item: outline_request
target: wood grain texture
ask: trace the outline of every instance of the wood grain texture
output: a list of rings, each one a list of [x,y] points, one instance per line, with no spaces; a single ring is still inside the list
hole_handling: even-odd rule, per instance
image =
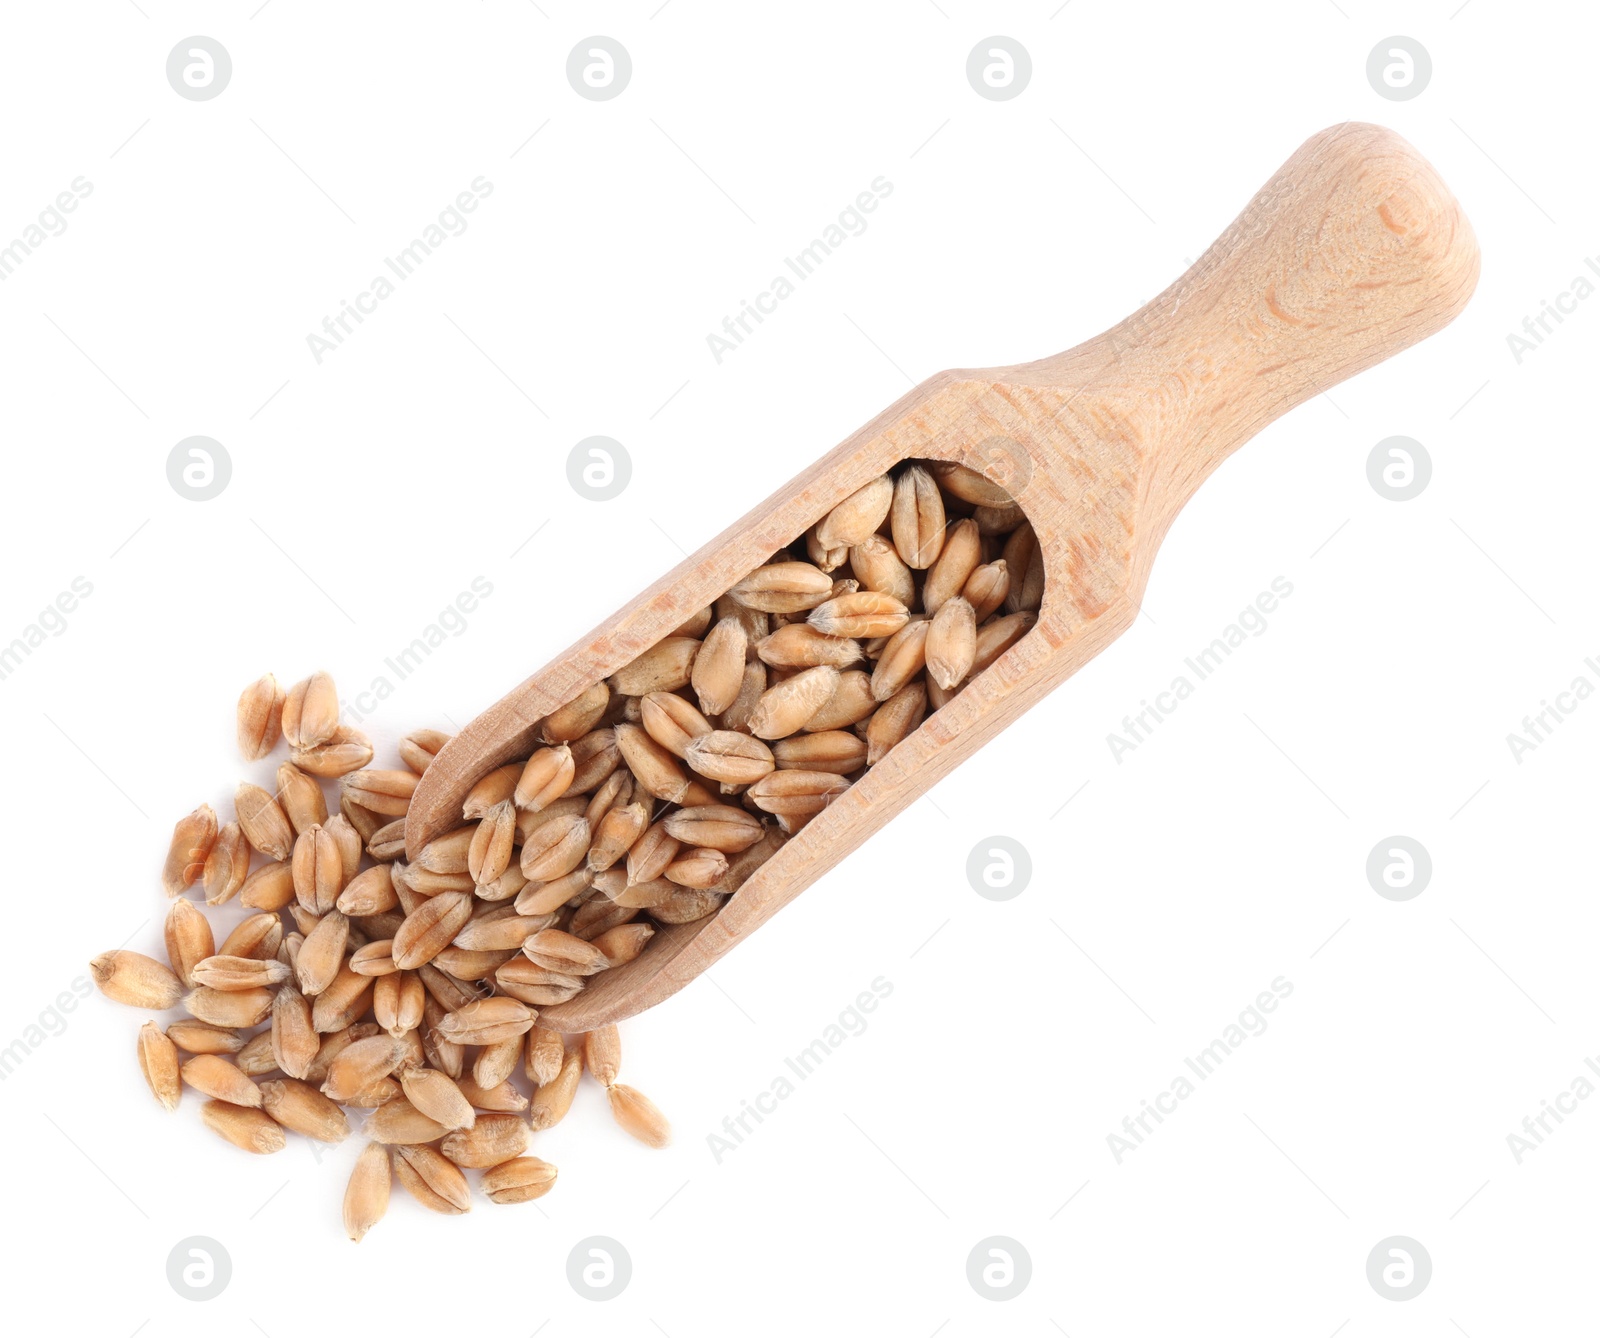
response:
[[[1169,289],[1114,328],[1063,354],[1010,367],[942,372],[925,381],[473,721],[441,752],[417,789],[405,827],[409,853],[458,823],[462,796],[486,770],[530,752],[538,720],[636,656],[800,534],[849,493],[908,457],[959,461],[1010,490],[1036,528],[1046,564],[1045,600],[1034,629],[782,848],[713,917],[659,931],[638,960],[597,976],[573,1001],[542,1011],[545,1024],[574,1033],[638,1013],[688,983],[972,753],[1114,640],[1135,618],[1156,552],[1179,509],[1224,458],[1285,411],[1442,328],[1464,307],[1476,284],[1479,255],[1470,226],[1442,180],[1406,141],[1382,127],[1351,122],[1318,133],[1293,155],[1203,257]]]

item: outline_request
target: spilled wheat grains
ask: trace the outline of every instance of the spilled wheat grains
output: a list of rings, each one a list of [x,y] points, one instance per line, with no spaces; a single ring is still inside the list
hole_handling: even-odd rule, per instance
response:
[[[183,1006],[189,1016],[139,1030],[136,1062],[155,1100],[174,1110],[186,1085],[204,1097],[202,1121],[223,1138],[257,1155],[281,1150],[287,1131],[327,1144],[347,1138],[354,1110],[367,1138],[343,1197],[344,1228],[358,1242],[385,1214],[394,1177],[426,1208],[451,1216],[471,1209],[470,1171],[494,1204],[533,1201],[553,1187],[557,1168],[529,1152],[535,1137],[566,1117],[585,1068],[604,1088],[617,1125],[652,1148],[670,1140],[668,1121],[647,1097],[620,1081],[621,1044],[615,1026],[570,1039],[539,1024],[539,1009],[571,999],[598,976],[646,953],[656,928],[710,917],[763,863],[1027,632],[1043,599],[1043,566],[1033,532],[1012,500],[986,478],[951,463],[912,462],[862,485],[808,531],[658,643],[539,722],[530,753],[481,777],[463,804],[462,823],[405,861],[404,820],[419,779],[450,737],[426,728],[400,740],[398,768],[374,767],[371,741],[339,720],[335,682],[321,671],[285,689],[268,673],[238,696],[235,726],[240,755],[257,763],[286,748],[270,785],[240,783],[228,822],[203,803],[176,824],[158,876],[172,904],[163,934],[170,966],[127,949],[101,954],[90,967],[106,997],[152,1012]],[[248,913],[217,945],[207,912],[185,894],[196,885],[210,908],[236,903]]]

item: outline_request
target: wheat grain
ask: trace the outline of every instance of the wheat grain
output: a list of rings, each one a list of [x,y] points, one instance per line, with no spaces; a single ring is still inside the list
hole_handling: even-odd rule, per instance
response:
[[[689,684],[693,663],[701,644],[696,638],[669,636],[656,644],[611,676],[609,682],[612,693],[633,697],[641,697],[656,691],[672,692]]]
[[[181,1049],[192,1054],[242,1054],[247,1047],[245,1036],[238,1030],[200,1022],[194,1019],[178,1019],[169,1024],[165,1034]]]
[[[977,650],[977,623],[974,609],[966,599],[958,595],[946,601],[931,621],[925,644],[927,675],[941,688],[948,691],[960,684],[971,670]]]
[[[291,754],[291,762],[307,773],[321,778],[339,778],[363,768],[372,760],[374,754],[370,739],[359,730],[348,726],[340,725],[328,741],[314,747],[295,749]]]
[[[332,679],[326,672],[319,671],[288,689],[282,708],[282,728],[284,737],[291,749],[312,748],[327,741],[338,727],[339,704],[337,690]]]
[[[296,833],[304,833],[310,826],[326,824],[329,816],[325,798],[320,783],[292,762],[280,764],[277,773],[277,798]]]
[[[261,760],[271,753],[281,734],[281,721],[285,695],[272,674],[268,673],[246,687],[238,699],[236,718],[236,733],[239,752],[248,761]]]
[[[290,858],[295,840],[295,833],[285,813],[272,794],[256,785],[244,782],[235,791],[235,810],[238,823],[251,847],[271,860],[284,861]]]
[[[400,1146],[395,1148],[395,1171],[402,1184],[418,1202],[432,1211],[448,1215],[462,1214],[470,1210],[470,1191],[466,1180],[459,1169],[439,1152],[429,1146]]]
[[[222,1100],[205,1101],[201,1109],[202,1121],[212,1130],[231,1143],[245,1151],[257,1154],[268,1154],[280,1151],[286,1146],[283,1128],[262,1110],[238,1106]]]
[[[531,1101],[529,1115],[530,1128],[536,1133],[552,1127],[563,1119],[570,1109],[582,1070],[581,1052],[576,1048],[564,1053],[562,1062],[555,1076],[540,1083]]]
[[[215,1055],[199,1055],[182,1064],[180,1071],[185,1083],[204,1095],[242,1107],[258,1108],[263,1104],[260,1088],[229,1059]]]
[[[896,481],[890,514],[891,530],[894,546],[901,560],[914,569],[926,569],[937,559],[943,545],[945,526],[945,507],[936,481],[928,469],[917,463],[906,468]]]
[[[439,1150],[459,1167],[477,1169],[491,1168],[521,1156],[528,1148],[531,1130],[527,1122],[513,1114],[487,1114],[479,1116],[470,1127],[455,1129],[442,1139]]]
[[[540,728],[540,737],[545,744],[571,743],[594,729],[606,712],[610,701],[610,687],[603,680],[587,688],[579,696],[545,717]]]
[[[175,824],[161,876],[162,885],[168,897],[175,897],[202,876],[207,858],[218,835],[217,817],[209,804],[202,804]]]
[[[181,1094],[180,1067],[176,1045],[154,1022],[146,1021],[138,1033],[137,1052],[139,1067],[154,1097],[168,1111],[176,1110]]]
[[[525,1202],[540,1198],[552,1188],[557,1176],[557,1167],[539,1158],[528,1156],[517,1158],[486,1170],[480,1180],[480,1186],[488,1198],[499,1205]]]
[[[343,1198],[342,1213],[344,1227],[350,1240],[359,1243],[367,1233],[386,1213],[390,1198],[391,1174],[389,1149],[373,1141],[364,1148],[354,1167]]]
[[[183,993],[183,983],[169,968],[149,957],[127,950],[115,950],[96,957],[89,964],[93,980],[102,993],[117,1002],[144,1009],[159,1011],[174,1006]]]
[[[640,1092],[630,1086],[613,1082],[607,1086],[607,1096],[612,1114],[619,1126],[632,1136],[654,1148],[663,1148],[670,1142],[671,1132],[669,1123],[656,1106]]]

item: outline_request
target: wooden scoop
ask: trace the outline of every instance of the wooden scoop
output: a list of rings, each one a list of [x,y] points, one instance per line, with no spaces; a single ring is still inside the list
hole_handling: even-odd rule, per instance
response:
[[[485,772],[532,752],[539,720],[627,663],[795,539],[849,494],[908,457],[955,461],[981,472],[1012,494],[1034,525],[1047,579],[1038,622],[1030,632],[784,845],[716,913],[694,923],[660,928],[640,958],[600,974],[570,1002],[541,1010],[541,1022],[571,1034],[640,1013],[683,987],[1124,631],[1137,613],[1155,554],[1177,512],[1222,460],[1275,418],[1311,397],[1441,329],[1463,309],[1478,279],[1479,255],[1472,229],[1438,174],[1404,139],[1383,127],[1349,122],[1314,135],[1291,157],[1205,255],[1169,289],[1114,328],[1063,354],[1011,367],[941,372],[921,384],[470,723],[438,754],[415,791],[405,826],[409,858],[433,837],[460,825],[463,797]]]

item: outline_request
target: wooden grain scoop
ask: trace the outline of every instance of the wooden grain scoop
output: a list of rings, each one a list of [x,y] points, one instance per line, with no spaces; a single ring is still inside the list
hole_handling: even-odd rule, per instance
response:
[[[1404,139],[1381,127],[1351,122],[1316,134],[1295,153],[1200,260],[1170,288],[1119,325],[1065,353],[1016,366],[943,372],[931,377],[470,723],[429,765],[411,804],[405,831],[409,858],[433,837],[460,825],[463,796],[485,772],[532,752],[540,719],[629,662],[796,538],[850,493],[909,457],[958,462],[984,474],[1014,496],[1034,526],[1045,563],[1045,592],[1036,627],[778,850],[713,916],[661,929],[638,959],[600,974],[575,998],[540,1012],[546,1026],[577,1033],[638,1013],[681,988],[1129,627],[1136,615],[1155,554],[1178,510],[1223,459],[1281,413],[1446,326],[1467,303],[1478,277],[1479,256],[1472,230],[1443,181]]]

